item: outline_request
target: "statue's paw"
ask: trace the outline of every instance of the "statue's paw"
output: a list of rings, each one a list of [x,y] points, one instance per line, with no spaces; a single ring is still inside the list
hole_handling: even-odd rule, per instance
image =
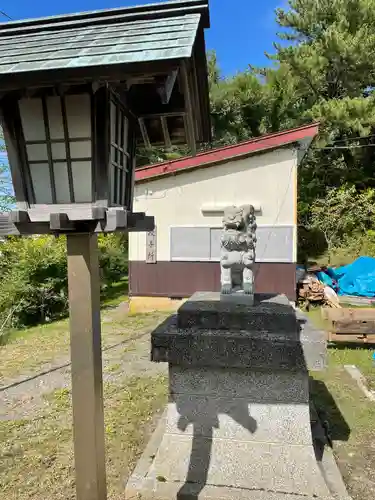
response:
[[[231,293],[232,289],[231,285],[227,284],[223,284],[225,285],[222,285],[221,289],[221,293],[225,295]]]
[[[249,295],[253,294],[253,288],[252,284],[248,283],[245,283],[243,286],[244,295],[245,294],[249,294]]]

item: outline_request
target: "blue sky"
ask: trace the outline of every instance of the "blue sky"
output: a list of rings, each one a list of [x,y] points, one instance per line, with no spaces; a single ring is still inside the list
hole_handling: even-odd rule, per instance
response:
[[[211,20],[211,27],[206,34],[207,48],[217,50],[219,64],[224,74],[229,75],[245,69],[249,63],[255,66],[268,64],[264,55],[264,51],[272,51],[272,42],[276,40],[277,27],[274,12],[275,8],[286,4],[286,0],[210,0]],[[62,1],[44,0],[0,0],[0,10],[3,11],[13,19],[20,19],[68,13],[151,3],[155,3],[161,0],[66,0]],[[1,20],[5,21],[4,16]]]

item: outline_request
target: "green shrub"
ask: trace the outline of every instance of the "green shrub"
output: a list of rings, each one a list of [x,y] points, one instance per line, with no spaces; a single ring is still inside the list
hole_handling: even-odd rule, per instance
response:
[[[325,240],[324,236],[319,230],[313,229],[307,229],[301,225],[298,229],[297,239],[298,243],[298,253],[297,258],[299,264],[307,264],[308,261],[316,259],[323,255],[327,250],[327,244]]]
[[[102,280],[106,286],[127,276],[128,270],[128,264],[127,241],[126,235],[111,234],[107,235],[100,235],[98,239],[98,243],[100,254],[99,254]]]
[[[330,265],[335,266],[340,266],[349,264],[361,256],[366,256],[375,257],[375,230],[369,230],[363,233],[357,233],[351,236],[347,236],[341,239],[331,248]],[[323,265],[328,265],[328,253],[324,252],[317,260],[317,263]]]
[[[56,319],[67,314],[68,305],[66,243],[65,237],[42,236],[34,238],[8,238],[0,247],[0,329],[4,322],[13,327],[18,327]],[[127,276],[127,254],[126,241],[123,236],[113,235],[99,235],[99,255],[102,279],[102,285],[109,286],[113,281],[117,281]]]
[[[370,188],[360,191],[353,185],[343,185],[338,188],[331,188],[327,190],[325,197],[319,198],[314,201],[310,208],[310,220],[309,225],[311,229],[321,232],[326,240],[328,263],[332,263],[332,255],[335,247],[343,247],[348,240],[357,239],[357,235],[366,235],[367,231],[374,228],[375,206],[375,190]]]

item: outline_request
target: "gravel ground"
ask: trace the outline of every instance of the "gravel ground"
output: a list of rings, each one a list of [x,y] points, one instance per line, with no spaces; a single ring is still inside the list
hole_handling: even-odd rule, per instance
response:
[[[70,388],[70,361],[68,356],[61,356],[41,365],[38,369],[23,373],[13,378],[3,379],[0,391],[0,420],[15,420],[33,418],[43,413],[45,405],[48,404],[44,396],[56,390]],[[167,365],[150,362],[150,325],[146,325],[144,329],[141,325],[137,332],[121,341],[119,334],[106,336],[103,351],[103,376],[104,382],[116,382],[116,379],[132,376],[151,376],[167,372]],[[112,323],[116,325],[119,313],[124,308],[120,307],[103,315],[102,322],[108,330],[108,325]],[[1,348],[6,350],[8,345]]]

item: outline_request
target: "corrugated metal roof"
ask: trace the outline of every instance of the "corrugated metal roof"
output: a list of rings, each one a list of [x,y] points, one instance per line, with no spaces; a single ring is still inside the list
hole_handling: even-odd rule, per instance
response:
[[[174,175],[178,172],[182,172],[213,165],[232,159],[234,160],[242,158],[246,155],[262,152],[279,147],[309,139],[310,141],[319,133],[319,125],[317,122],[307,125],[261,136],[239,143],[203,152],[197,155],[138,168],[135,173],[135,182],[142,182],[162,176]]]
[[[19,22],[0,23],[0,74],[6,74],[45,70],[75,68],[151,61],[190,57],[201,17],[202,9],[208,10],[207,0],[187,0],[132,8],[79,14]]]

